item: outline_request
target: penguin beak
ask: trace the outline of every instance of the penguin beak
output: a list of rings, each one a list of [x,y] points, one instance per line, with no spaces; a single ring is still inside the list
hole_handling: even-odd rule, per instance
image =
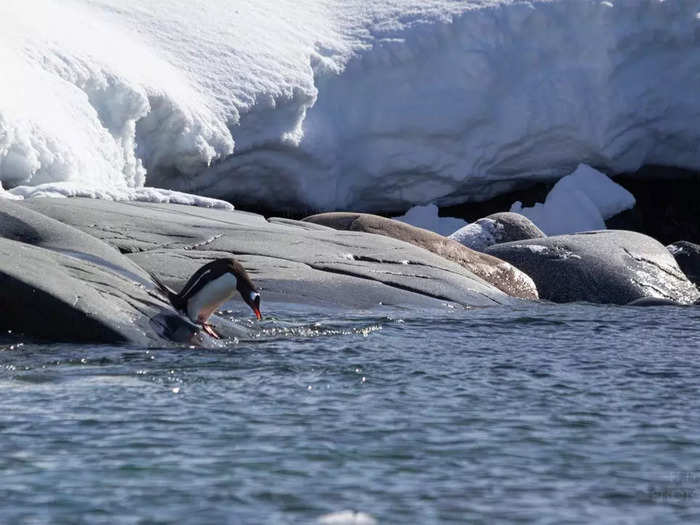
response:
[[[254,300],[252,304],[250,305],[258,320],[262,320],[262,316],[259,308],[260,306],[260,297],[261,296],[257,295]]]

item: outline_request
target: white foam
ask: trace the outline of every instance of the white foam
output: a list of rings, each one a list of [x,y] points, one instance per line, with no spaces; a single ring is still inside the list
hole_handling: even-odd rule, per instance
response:
[[[317,523],[320,525],[376,525],[377,521],[370,515],[366,513],[350,510],[345,510],[343,511],[335,512],[326,514],[317,519]]]

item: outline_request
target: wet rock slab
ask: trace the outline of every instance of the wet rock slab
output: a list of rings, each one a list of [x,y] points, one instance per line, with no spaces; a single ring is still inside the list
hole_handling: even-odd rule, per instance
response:
[[[244,264],[254,281],[263,288],[263,312],[277,301],[342,308],[410,307],[444,308],[446,303],[468,306],[483,306],[521,303],[456,262],[438,250],[439,255],[401,240],[364,231],[336,230],[321,224],[263,217],[250,213],[165,204],[125,203],[85,199],[34,199],[17,202],[0,200],[0,304],[0,330],[15,330],[30,336],[62,341],[125,342],[151,346],[174,341],[206,344],[196,326],[178,316],[156,290],[147,272],[155,272],[175,288],[181,287],[189,276],[204,263],[219,257],[234,256]],[[491,246],[488,252],[533,276],[543,298],[555,301],[587,301],[625,304],[644,297],[658,297],[685,304],[699,300],[700,293],[686,278],[669,252],[653,239],[631,232],[605,231],[521,241]],[[248,308],[236,298],[229,307],[248,317]]]
[[[536,283],[541,298],[557,302],[587,301],[597,303],[627,304],[644,297],[657,297],[685,304],[695,302],[700,295],[696,287],[687,279],[665,247],[650,237],[634,232],[615,230],[604,230],[570,235],[565,235],[511,242],[492,246],[487,249],[488,253],[505,260],[529,274]]]
[[[263,288],[263,314],[266,302],[275,300],[331,306],[368,308],[380,305],[443,307],[446,301],[469,306],[485,306],[517,302],[459,265],[401,241],[360,232],[344,232],[308,223],[283,219],[266,219],[259,215],[244,212],[199,208],[167,204],[113,202],[87,199],[34,199],[22,202],[25,207],[70,225],[114,247],[143,269],[159,274],[167,283],[177,288],[201,265],[215,257],[234,256],[247,268],[253,280]]]
[[[153,325],[154,320],[168,321],[172,330],[183,329],[188,339],[197,331],[182,322],[162,299],[149,292],[152,287],[147,273],[112,247],[87,234],[11,201],[0,199],[0,312],[0,330],[59,341],[133,342],[145,345],[157,344],[162,341],[162,328]]]

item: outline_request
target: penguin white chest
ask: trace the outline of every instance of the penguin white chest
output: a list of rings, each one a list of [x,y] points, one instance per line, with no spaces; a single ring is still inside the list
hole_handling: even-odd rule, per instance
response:
[[[226,273],[210,281],[195,294],[190,299],[187,306],[187,314],[190,319],[197,322],[205,322],[221,305],[235,294],[237,283],[235,276],[230,273]]]

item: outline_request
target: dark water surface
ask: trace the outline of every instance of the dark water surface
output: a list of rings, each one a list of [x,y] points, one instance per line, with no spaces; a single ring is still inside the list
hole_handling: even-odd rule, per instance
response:
[[[562,522],[687,523],[700,521],[700,307],[642,308],[570,305],[436,312],[353,315],[311,312],[289,307],[274,308],[258,337],[217,350],[48,345],[0,345],[1,414],[0,419],[0,514],[3,523],[314,523],[322,515],[351,508],[371,515],[379,523]]]

